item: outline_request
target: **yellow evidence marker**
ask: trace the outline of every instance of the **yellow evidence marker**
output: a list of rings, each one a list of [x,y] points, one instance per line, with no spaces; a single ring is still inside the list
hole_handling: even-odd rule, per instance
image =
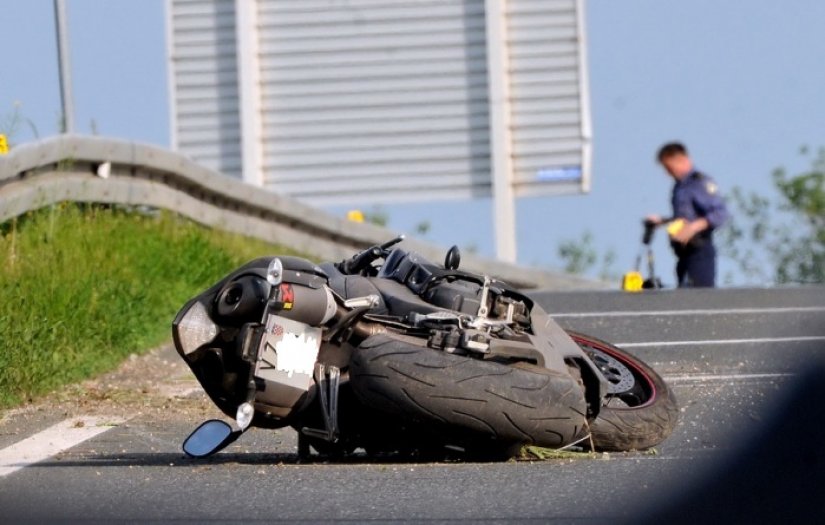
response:
[[[365,219],[363,212],[359,210],[355,209],[347,212],[347,219],[354,222],[363,223]]]
[[[624,274],[622,282],[622,290],[630,292],[638,292],[642,291],[643,287],[644,279],[639,271],[631,271]]]

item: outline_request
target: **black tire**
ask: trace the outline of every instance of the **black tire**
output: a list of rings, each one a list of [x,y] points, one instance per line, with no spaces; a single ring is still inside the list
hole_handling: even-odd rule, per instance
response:
[[[396,422],[400,421],[427,429],[430,433],[444,437],[445,443],[463,446],[468,450],[479,450],[478,446],[514,451],[514,445],[527,444],[556,447],[570,443],[581,433],[586,422],[586,406],[581,386],[571,375],[558,373],[539,367],[515,367],[447,353],[416,345],[414,341],[403,340],[380,334],[368,338],[354,352],[350,368],[350,384],[362,403],[386,414]]]
[[[611,344],[584,334],[567,331],[573,339],[597,365],[611,381],[611,391],[606,398],[597,418],[589,424],[594,448],[603,451],[624,451],[648,449],[664,441],[672,432],[677,422],[679,411],[675,396],[663,379],[649,366],[631,354]]]

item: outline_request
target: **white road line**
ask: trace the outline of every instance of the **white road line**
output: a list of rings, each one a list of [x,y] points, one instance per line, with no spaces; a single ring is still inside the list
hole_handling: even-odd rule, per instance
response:
[[[818,312],[825,312],[825,306],[814,306],[812,307],[743,308],[731,309],[703,309],[669,310],[633,311],[629,310],[596,312],[562,313],[550,313],[551,318],[576,318],[609,317],[660,316],[712,315],[727,314],[741,315],[752,314],[793,313]]]
[[[700,382],[729,381],[761,379],[776,379],[795,376],[794,374],[784,373],[764,373],[762,374],[694,374],[664,375],[663,378],[669,383],[692,382]]]
[[[821,341],[825,341],[825,336],[802,336],[800,337],[755,338],[739,339],[703,340],[678,341],[638,342],[616,343],[617,347],[632,348],[657,347],[687,346],[696,345],[726,345],[733,344],[766,343],[798,342]]]
[[[93,437],[109,430],[115,425],[123,422],[123,418],[109,417],[78,417],[65,420],[0,451],[0,478],[8,475],[20,469],[53,456]]]

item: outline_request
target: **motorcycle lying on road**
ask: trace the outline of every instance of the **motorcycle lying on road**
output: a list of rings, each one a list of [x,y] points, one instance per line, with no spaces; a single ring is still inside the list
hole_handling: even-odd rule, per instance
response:
[[[386,454],[432,457],[457,454],[469,458],[507,458],[525,444],[556,448],[574,445],[605,451],[645,450],[670,436],[679,415],[675,398],[661,377],[641,360],[607,342],[562,328],[526,294],[494,278],[459,270],[460,255],[456,247],[450,249],[442,266],[431,263],[418,254],[397,247],[403,236],[369,248],[342,262],[316,265],[299,257],[266,257],[249,262],[185,304],[173,322],[174,345],[215,405],[234,421],[234,425],[215,419],[203,423],[184,441],[183,450],[192,457],[204,457],[223,449],[251,426],[267,428],[293,427],[298,433],[298,456],[307,457],[312,449],[323,456],[342,457],[361,449],[369,455]]]

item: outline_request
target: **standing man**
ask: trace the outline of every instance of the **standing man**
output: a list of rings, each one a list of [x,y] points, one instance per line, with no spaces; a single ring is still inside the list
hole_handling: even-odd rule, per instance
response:
[[[724,202],[719,194],[717,186],[711,178],[695,169],[684,145],[676,142],[666,144],[659,149],[657,159],[664,169],[675,181],[672,193],[673,218],[667,219],[654,215],[646,217],[648,222],[658,225],[668,222],[671,245],[678,260],[676,270],[678,287],[715,287],[716,253],[712,237],[713,231],[725,223],[729,215]]]

